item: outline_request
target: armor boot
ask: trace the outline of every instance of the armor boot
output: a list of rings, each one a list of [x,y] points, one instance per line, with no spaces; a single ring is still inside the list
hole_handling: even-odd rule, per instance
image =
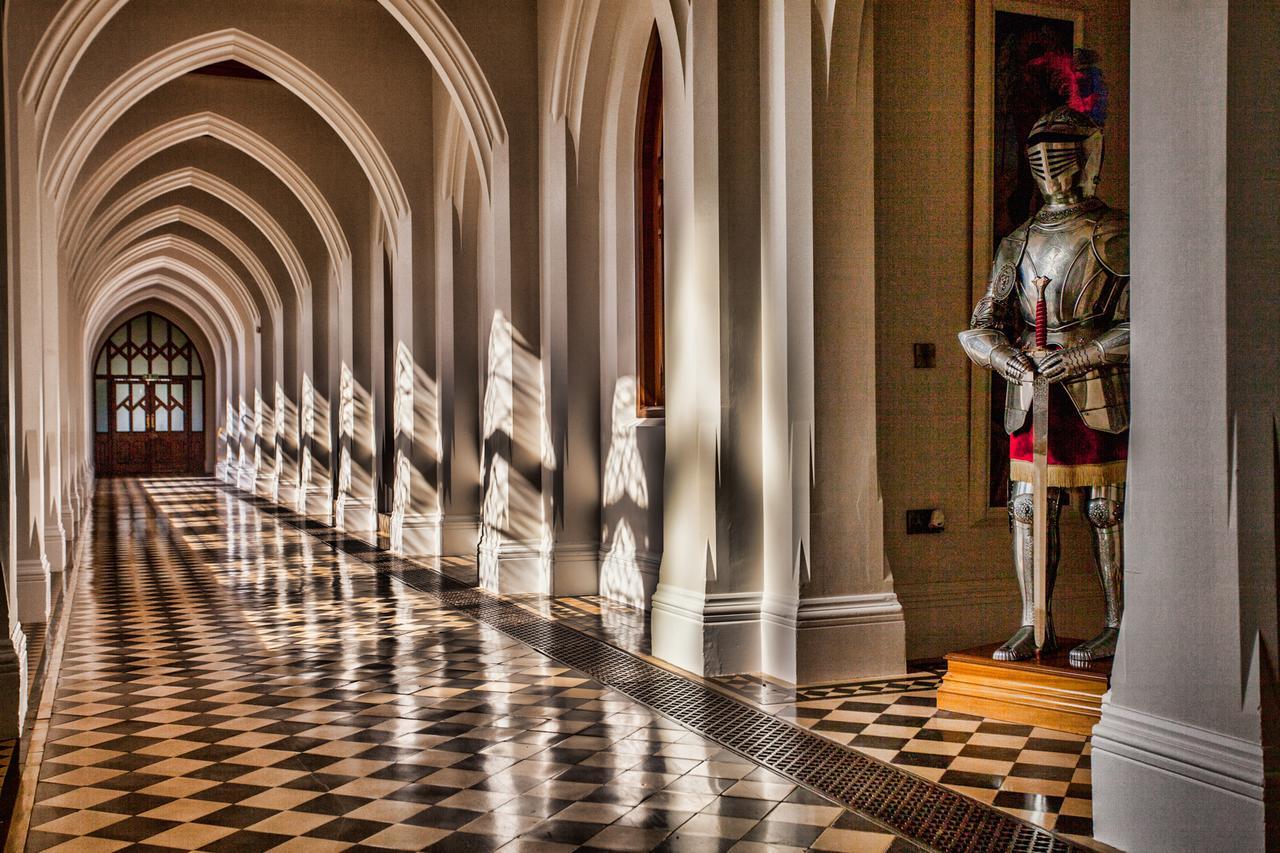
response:
[[[1124,485],[1090,487],[1082,511],[1091,528],[1095,562],[1104,597],[1105,607],[1104,628],[1096,637],[1072,649],[1069,654],[1069,661],[1074,665],[1082,666],[1114,655],[1123,608],[1123,507]]]
[[[1014,563],[1022,601],[1021,627],[993,654],[993,659],[1009,661],[1028,659],[1036,654],[1034,630],[1034,557],[1033,524],[1034,507],[1031,483],[1013,482],[1009,505],[1010,524],[1012,535]],[[1059,520],[1063,493],[1062,489],[1052,488],[1048,490],[1047,525],[1048,534],[1046,576],[1046,637],[1043,652],[1051,652],[1057,649],[1056,635],[1053,626],[1052,599],[1060,551],[1059,536]]]

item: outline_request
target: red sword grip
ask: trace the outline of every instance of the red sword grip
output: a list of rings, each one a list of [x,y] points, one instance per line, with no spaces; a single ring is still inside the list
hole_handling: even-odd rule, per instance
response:
[[[1050,280],[1045,277],[1038,277],[1035,281],[1037,288],[1037,297],[1035,319],[1035,342],[1036,348],[1043,351],[1048,347],[1047,334],[1047,304],[1045,296],[1045,291]]]

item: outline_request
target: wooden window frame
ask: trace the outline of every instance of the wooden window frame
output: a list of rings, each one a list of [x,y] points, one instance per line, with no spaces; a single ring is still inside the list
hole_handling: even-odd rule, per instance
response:
[[[651,35],[645,59],[637,107],[635,176],[636,212],[636,341],[637,415],[642,418],[661,418],[665,412],[665,341],[663,221],[663,91],[661,48],[656,28]]]

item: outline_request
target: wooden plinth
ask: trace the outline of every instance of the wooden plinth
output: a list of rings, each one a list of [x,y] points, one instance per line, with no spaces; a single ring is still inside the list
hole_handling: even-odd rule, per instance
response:
[[[939,709],[1087,735],[1100,718],[1101,699],[1108,687],[1111,669],[1111,660],[1094,663],[1088,668],[1071,667],[1067,652],[1081,641],[1060,638],[1060,651],[1035,659],[1014,662],[996,661],[991,656],[999,643],[946,654],[948,668],[937,693],[937,705]]]

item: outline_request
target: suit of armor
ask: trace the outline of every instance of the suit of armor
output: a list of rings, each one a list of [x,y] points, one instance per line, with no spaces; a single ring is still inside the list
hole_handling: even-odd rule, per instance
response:
[[[1039,119],[1028,138],[1028,157],[1046,203],[1039,212],[1004,239],[997,252],[989,285],[974,311],[970,328],[958,336],[973,362],[998,372],[1008,380],[1004,424],[1011,437],[1011,485],[1009,508],[1014,562],[1022,597],[1022,626],[993,656],[1001,660],[1019,660],[1035,654],[1033,627],[1033,567],[1030,408],[1033,377],[1040,372],[1052,383],[1048,440],[1048,555],[1046,600],[1050,602],[1045,650],[1056,648],[1052,625],[1051,599],[1058,558],[1058,517],[1067,490],[1083,490],[1081,509],[1092,533],[1094,556],[1106,603],[1104,629],[1093,639],[1071,650],[1069,660],[1078,666],[1113,655],[1122,611],[1122,528],[1128,425],[1129,281],[1127,216],[1108,207],[1094,195],[1102,153],[1101,128],[1085,115],[1064,106]],[[1050,279],[1044,293],[1049,354],[1033,362],[1038,291],[1034,281],[1041,277]]]

